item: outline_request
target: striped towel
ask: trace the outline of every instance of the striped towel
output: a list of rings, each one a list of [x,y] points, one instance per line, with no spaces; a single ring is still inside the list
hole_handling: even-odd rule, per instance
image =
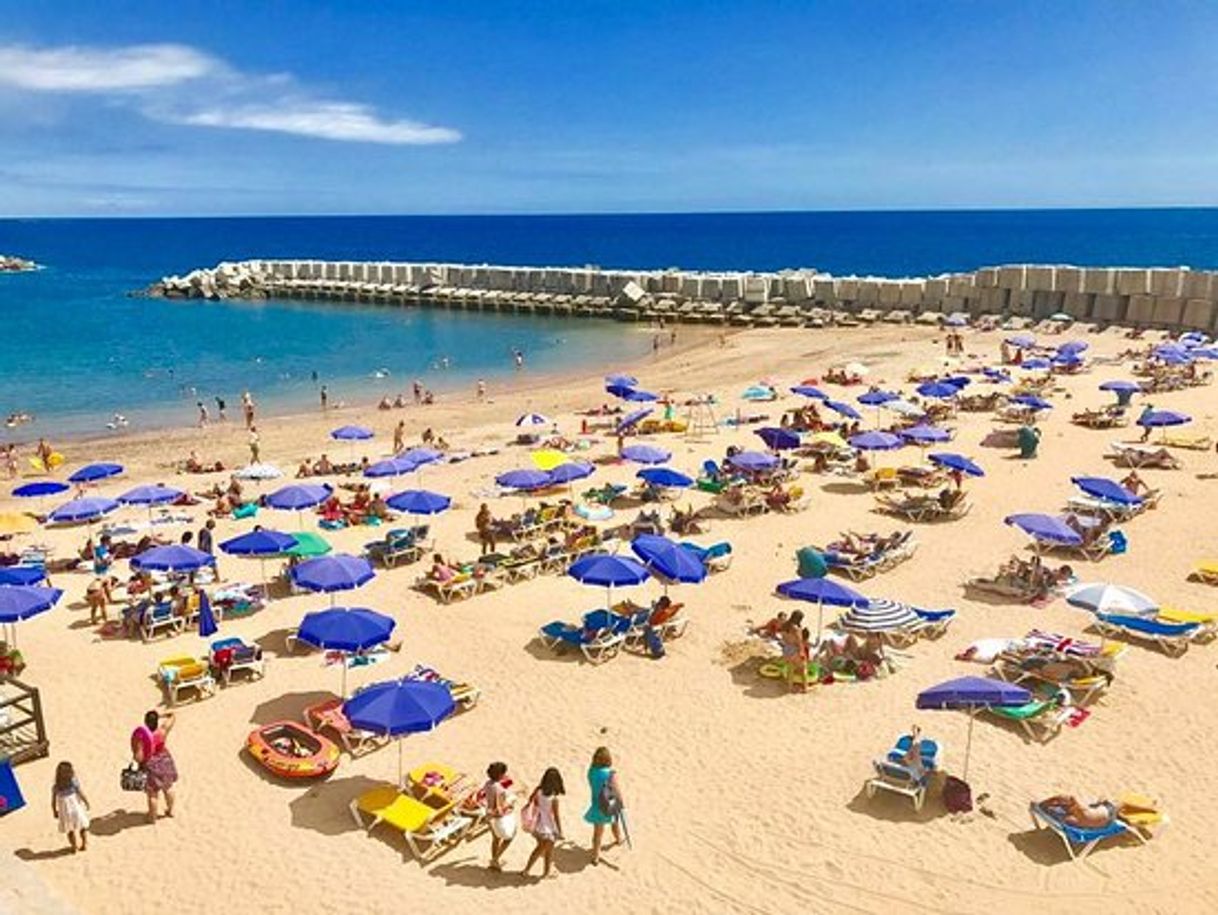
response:
[[[1092,657],[1099,656],[1102,650],[1099,644],[1077,639],[1059,634],[1034,629],[1027,633],[1024,640],[1028,647],[1039,650],[1050,650],[1065,655],[1077,657]]]

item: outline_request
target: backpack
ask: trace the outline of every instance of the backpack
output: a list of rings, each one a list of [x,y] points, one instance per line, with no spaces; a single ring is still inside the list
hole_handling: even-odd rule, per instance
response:
[[[967,813],[973,810],[973,804],[970,786],[965,782],[953,776],[948,775],[945,780],[943,788],[943,798],[946,809],[953,814]]]
[[[599,811],[603,816],[615,818],[619,815],[622,807],[620,799],[612,786],[611,782],[607,780],[600,790],[597,799],[597,806]]]
[[[649,654],[652,659],[660,659],[664,657],[666,653],[661,636],[657,630],[651,626],[647,626],[644,631],[644,642]]]

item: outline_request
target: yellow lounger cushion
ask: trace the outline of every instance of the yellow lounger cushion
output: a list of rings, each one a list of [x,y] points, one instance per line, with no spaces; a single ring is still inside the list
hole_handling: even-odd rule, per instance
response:
[[[1158,619],[1176,623],[1187,623],[1210,624],[1218,620],[1218,614],[1187,611],[1170,607],[1161,607],[1158,612]]]

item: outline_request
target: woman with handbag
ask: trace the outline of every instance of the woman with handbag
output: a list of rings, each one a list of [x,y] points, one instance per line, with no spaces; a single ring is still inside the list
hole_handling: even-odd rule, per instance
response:
[[[558,798],[566,792],[561,775],[556,768],[551,767],[546,770],[539,785],[533,792],[522,813],[522,825],[534,836],[536,844],[522,872],[522,876],[528,876],[533,865],[540,858],[543,862],[542,879],[551,877],[553,852],[556,842],[563,838]]]
[[[136,728],[131,737],[132,756],[144,777],[144,790],[148,803],[148,821],[155,824],[158,814],[157,802],[159,794],[165,797],[165,816],[173,817],[174,797],[173,787],[178,779],[176,764],[166,745],[166,739],[177,720],[173,712],[158,713],[155,709],[145,714],[143,725]]]
[[[619,817],[623,804],[617,777],[614,769],[610,752],[607,747],[598,747],[595,751],[587,774],[591,797],[590,805],[584,815],[585,821],[593,825],[592,864],[598,866],[605,826],[611,826],[615,846],[623,841]]]

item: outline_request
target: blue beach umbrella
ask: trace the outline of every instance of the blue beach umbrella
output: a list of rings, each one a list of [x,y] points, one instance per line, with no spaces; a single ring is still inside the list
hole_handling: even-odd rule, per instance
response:
[[[405,460],[399,457],[391,458],[371,463],[363,472],[364,476],[370,478],[383,478],[404,475],[416,471],[419,465],[411,461]]]
[[[569,567],[567,574],[581,583],[610,588],[640,584],[648,578],[648,571],[640,562],[632,558],[604,553],[586,555],[577,560]]]
[[[670,467],[647,467],[638,471],[636,476],[655,486],[673,488],[686,488],[693,485],[695,481],[690,477]]]
[[[1082,536],[1060,519],[1049,515],[1034,513],[1021,513],[1008,516],[1003,520],[1006,524],[1016,527],[1033,538],[1035,542],[1045,542],[1069,546],[1075,546],[1082,543]]]
[[[1057,347],[1058,354],[1067,355],[1072,354],[1076,355],[1086,351],[1089,347],[1089,343],[1076,340],[1064,342]]]
[[[1021,394],[1010,398],[1011,402],[1028,407],[1035,411],[1040,411],[1053,409],[1053,405],[1049,402],[1035,395],[1027,394]]]
[[[885,391],[876,389],[867,391],[856,398],[858,402],[867,406],[879,406],[894,400],[899,399],[900,395],[894,392]]]
[[[827,399],[823,402],[825,407],[832,410],[837,413],[850,419],[859,420],[863,417],[854,407],[846,403]]]
[[[1036,338],[1032,334],[1020,333],[1009,336],[1005,338],[1005,342],[1014,347],[1021,349],[1027,349],[1036,345]]]
[[[520,428],[550,426],[550,420],[542,414],[534,413],[526,413],[518,417],[515,422],[515,426]]]
[[[525,491],[543,488],[552,485],[552,479],[549,473],[534,469],[518,469],[503,473],[495,478],[497,484],[506,488]]]
[[[556,484],[569,484],[577,480],[586,478],[595,472],[595,468],[591,463],[575,461],[568,461],[553,468],[549,473],[552,482]]]
[[[1031,371],[1042,370],[1051,368],[1052,364],[1049,359],[1045,358],[1035,357],[1024,361],[1020,367],[1025,370]]]
[[[649,571],[667,582],[680,583],[699,583],[705,579],[708,573],[704,562],[691,551],[677,542],[662,536],[652,535],[640,535],[631,542],[631,549]]]
[[[38,584],[46,578],[45,569],[39,566],[17,566],[0,567],[0,586],[29,586]]]
[[[672,453],[661,448],[645,444],[635,444],[624,447],[621,452],[621,457],[639,464],[661,464],[671,460]]]
[[[631,412],[618,422],[616,429],[619,433],[624,431],[630,428],[654,412],[653,408],[641,408]]]
[[[404,679],[374,684],[361,690],[343,704],[343,714],[353,727],[379,735],[398,738],[398,784],[402,785],[403,773],[401,742],[400,737],[405,734],[430,731],[454,712],[455,704],[450,689],[444,684]]]
[[[969,722],[962,776],[962,780],[967,781],[974,718],[977,711],[989,707],[1016,707],[1025,705],[1033,699],[1031,693],[1023,687],[995,679],[981,677],[967,676],[944,682],[919,693],[916,699],[916,708],[930,710],[965,710],[968,714]]]
[[[728,463],[737,468],[749,472],[758,472],[771,469],[779,464],[779,459],[775,455],[754,451],[742,451],[728,458]]]
[[[924,397],[928,397],[938,399],[950,399],[958,396],[961,388],[943,381],[924,382],[916,388],[916,393]]]
[[[1191,417],[1185,414],[1164,410],[1154,410],[1147,407],[1137,420],[1137,424],[1146,428],[1154,428],[1184,425],[1191,422]]]
[[[7,639],[10,645],[16,647],[16,623],[48,610],[56,604],[62,596],[62,590],[56,588],[37,586],[0,586],[0,623],[10,628]]]
[[[149,506],[165,504],[176,501],[184,496],[184,491],[160,484],[138,486],[129,490],[116,498],[119,503],[127,505],[145,505]]]
[[[118,508],[118,503],[114,500],[101,497],[86,497],[67,502],[51,511],[47,520],[56,523],[68,523],[84,521],[91,522],[113,511]]]
[[[153,547],[131,558],[130,563],[131,567],[140,571],[186,572],[192,572],[215,563],[215,558],[210,554],[183,544],[174,544],[163,546]]]
[[[306,614],[302,620],[296,638],[323,650],[339,651],[347,654],[364,651],[388,641],[396,625],[396,621],[390,617],[365,608],[333,608]],[[342,696],[346,696],[346,680],[347,660],[342,658]]]
[[[799,447],[801,440],[798,434],[790,430],[779,427],[764,427],[754,432],[771,449],[775,451],[788,450]]]
[[[807,385],[798,385],[790,388],[791,392],[810,399],[815,399],[825,401],[830,399],[828,395],[815,386]]]
[[[123,473],[123,466],[115,463],[97,463],[84,466],[73,473],[67,478],[70,483],[87,483],[116,476]]]
[[[1071,478],[1071,482],[1086,494],[1105,501],[1123,505],[1139,505],[1144,500],[1116,481],[1108,478],[1096,477],[1084,477],[1079,476]]]
[[[828,578],[800,578],[779,584],[776,589],[779,594],[789,599],[816,603],[818,608],[817,633],[816,640],[819,644],[823,627],[823,610],[826,605],[846,608],[867,606],[868,598],[848,587]]]
[[[958,314],[953,314],[944,318],[942,322],[944,326],[955,327],[963,327],[967,325],[967,319],[964,315]]]
[[[1141,386],[1138,382],[1127,380],[1112,380],[1100,384],[1098,387],[1099,390],[1118,393],[1125,392],[1136,393],[1142,390]]]
[[[244,556],[271,556],[281,554],[295,545],[295,538],[290,535],[266,529],[247,532],[220,543],[219,548],[226,554]]]
[[[265,500],[267,505],[277,510],[294,511],[300,511],[317,506],[328,499],[333,494],[333,487],[328,484],[293,484],[279,489],[266,496]]]
[[[968,386],[972,383],[972,379],[967,376],[961,375],[950,376],[940,379],[942,382],[960,389]]]
[[[370,564],[365,559],[347,554],[334,554],[305,560],[291,570],[292,581],[298,586],[310,591],[326,593],[330,594],[332,603],[334,593],[345,590],[353,590],[363,585],[376,576]]]
[[[415,447],[403,452],[396,456],[399,461],[410,464],[417,468],[437,462],[444,458],[444,453],[428,447]]]
[[[370,428],[358,425],[345,425],[335,429],[330,432],[330,437],[335,440],[344,441],[363,441],[372,439],[374,436],[374,431]]]
[[[12,490],[12,495],[21,498],[39,498],[64,492],[71,488],[68,484],[58,481],[40,480],[18,486]]]
[[[960,454],[939,452],[928,454],[928,460],[939,466],[975,477],[981,477],[985,475],[981,467],[970,459]]]
[[[921,445],[947,441],[951,439],[951,433],[944,429],[927,425],[918,425],[900,431],[900,436],[908,440]]]
[[[1008,383],[1012,380],[1007,370],[987,366],[982,369],[983,374],[991,383]]]
[[[620,399],[633,402],[638,402],[653,401],[659,399],[656,395],[650,392],[640,390],[632,385],[616,384],[610,384],[605,387],[606,392]]]
[[[451,506],[452,499],[448,496],[424,490],[408,490],[393,495],[386,499],[386,504],[391,508],[397,511],[403,511],[413,514],[428,515],[437,514],[446,510]]]
[[[627,374],[614,373],[605,376],[604,381],[607,386],[617,386],[629,388],[636,388],[639,384],[639,380],[634,376]]]
[[[629,402],[653,402],[659,399],[658,395],[652,392],[636,389],[632,389],[619,396],[623,399]]]
[[[849,440],[849,444],[856,449],[874,451],[899,449],[904,443],[899,435],[881,431],[870,431],[853,436]]]

